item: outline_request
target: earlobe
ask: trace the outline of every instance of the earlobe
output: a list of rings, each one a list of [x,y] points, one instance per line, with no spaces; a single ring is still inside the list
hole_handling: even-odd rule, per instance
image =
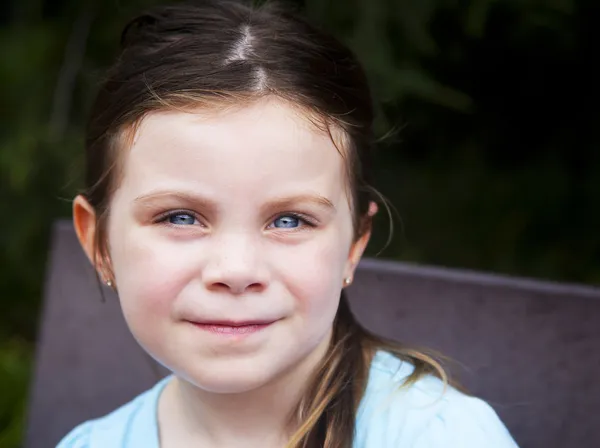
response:
[[[95,246],[96,224],[96,214],[94,209],[82,195],[78,195],[73,202],[73,224],[79,241],[90,262],[94,263],[94,254],[96,250]]]
[[[362,257],[370,236],[370,230],[367,230],[358,240],[354,242],[351,248],[347,262],[346,276],[344,279],[344,288],[350,285],[354,276],[355,270],[359,262]]]

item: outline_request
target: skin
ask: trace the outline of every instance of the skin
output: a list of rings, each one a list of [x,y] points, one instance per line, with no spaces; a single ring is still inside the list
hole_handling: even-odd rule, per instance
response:
[[[345,278],[351,278],[370,237],[368,232],[355,241],[343,158],[328,135],[312,126],[297,110],[272,97],[228,112],[199,110],[192,113],[177,111],[154,112],[144,118],[131,146],[123,156],[122,179],[111,201],[108,228],[109,265],[96,267],[117,288],[124,316],[134,337],[147,352],[176,375],[161,396],[158,413],[162,445],[183,447],[201,443],[218,446],[280,446],[294,428],[287,428],[289,414],[300,397],[309,376],[326,351]],[[81,243],[90,260],[94,256],[95,211],[80,195],[74,201],[74,224]],[[247,334],[214,332],[193,323],[215,321],[266,321],[269,325]]]

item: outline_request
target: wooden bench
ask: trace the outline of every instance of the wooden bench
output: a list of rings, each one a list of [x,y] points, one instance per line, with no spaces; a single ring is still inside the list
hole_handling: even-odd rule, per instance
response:
[[[600,442],[600,289],[589,287],[526,280],[447,269],[421,267],[387,261],[365,260],[361,265],[354,284],[349,290],[352,307],[360,320],[369,328],[391,338],[437,349],[459,361],[465,368],[458,373],[461,381],[475,394],[485,399],[495,408],[522,448],[599,448]],[[52,448],[64,434],[80,422],[109,412],[151,386],[166,373],[144,354],[127,330],[115,296],[108,290],[104,290],[107,300],[103,304],[94,274],[79,246],[70,222],[59,222],[55,227],[48,266],[35,369],[31,389],[29,415],[25,448]]]

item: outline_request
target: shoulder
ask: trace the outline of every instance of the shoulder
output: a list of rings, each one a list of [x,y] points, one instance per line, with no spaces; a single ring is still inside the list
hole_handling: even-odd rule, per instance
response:
[[[108,446],[117,448],[125,448],[142,445],[149,448],[157,444],[157,434],[155,414],[156,406],[160,393],[168,381],[169,376],[155,385],[152,389],[148,390],[114,411],[102,417],[84,422],[73,429],[60,441],[56,448],[103,448]]]
[[[88,421],[81,424],[76,427],[71,431],[58,443],[57,448],[89,448],[90,435],[93,424],[93,421]]]
[[[513,448],[517,446],[506,428],[490,405],[480,399],[466,395],[449,386],[445,388],[442,381],[432,376],[424,376],[411,385],[403,387],[404,382],[414,369],[410,363],[402,361],[387,352],[378,352],[372,363],[366,392],[361,404],[357,418],[356,447],[385,447],[408,446],[415,448],[434,448],[452,446],[467,448],[485,446],[491,448]]]

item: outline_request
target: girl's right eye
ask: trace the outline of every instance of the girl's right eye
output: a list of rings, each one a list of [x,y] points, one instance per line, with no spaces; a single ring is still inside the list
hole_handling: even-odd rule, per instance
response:
[[[179,226],[188,226],[196,224],[200,224],[196,218],[193,214],[185,212],[174,212],[169,214],[165,215],[158,220],[158,223],[163,223],[168,225]]]

